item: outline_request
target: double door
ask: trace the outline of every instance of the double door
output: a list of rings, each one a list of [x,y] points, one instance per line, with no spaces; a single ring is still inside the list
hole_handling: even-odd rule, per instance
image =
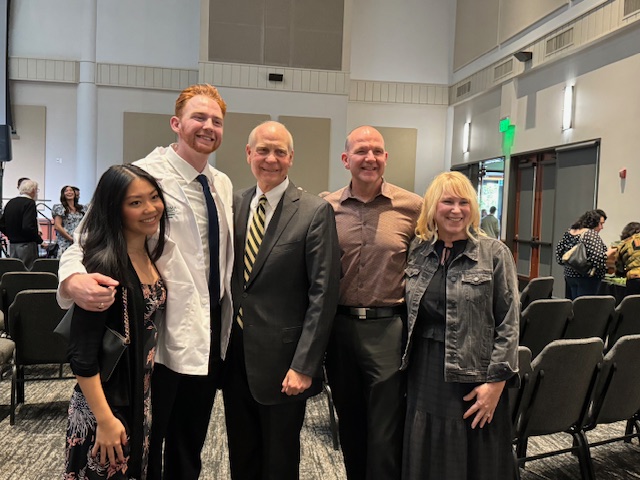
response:
[[[597,194],[599,142],[595,141],[581,144],[525,154],[511,157],[512,174],[515,181],[515,194],[512,198],[512,205],[514,213],[510,235],[519,278],[523,285],[533,278],[540,276],[554,276],[554,295],[564,297],[563,268],[555,262],[555,246],[569,226],[585,211],[596,207]]]

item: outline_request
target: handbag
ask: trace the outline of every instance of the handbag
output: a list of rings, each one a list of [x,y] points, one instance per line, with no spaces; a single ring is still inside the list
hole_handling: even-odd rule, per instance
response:
[[[102,382],[107,382],[111,377],[116,367],[130,342],[130,337],[129,318],[127,306],[127,289],[123,288],[123,319],[125,334],[124,336],[117,331],[109,327],[105,326],[105,331],[103,336],[101,349],[99,353],[100,376]],[[68,342],[70,338],[71,322],[73,315],[75,303],[65,314],[53,331],[62,337]]]
[[[593,276],[595,270],[592,265],[587,256],[586,246],[582,241],[582,234],[577,243],[563,254],[562,257],[563,264],[569,265],[574,270],[584,276]]]

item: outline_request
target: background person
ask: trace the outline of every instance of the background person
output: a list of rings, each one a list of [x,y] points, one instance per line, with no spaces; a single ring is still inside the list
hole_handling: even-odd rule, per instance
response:
[[[10,257],[21,259],[29,271],[39,255],[37,246],[43,242],[37,220],[37,214],[35,200],[39,191],[37,182],[25,178],[19,185],[20,196],[13,198],[6,204],[3,214],[0,218],[0,230],[8,237],[10,244]]]
[[[115,302],[107,309],[101,308],[99,312],[91,312],[76,306],[73,315],[69,348],[69,361],[77,380],[69,405],[64,478],[82,478],[137,479],[146,478],[151,420],[150,379],[154,364],[157,336],[154,314],[166,301],[166,288],[153,263],[163,253],[166,218],[162,191],[153,177],[134,165],[117,165],[109,168],[100,179],[84,227],[82,242],[84,253],[83,262],[88,272],[100,272],[120,281]],[[130,334],[130,343],[107,382],[101,383],[99,359],[105,327],[111,328],[124,335]],[[159,231],[159,236],[154,248],[150,248],[146,239]],[[125,307],[128,323],[125,327]]]
[[[232,311],[230,282],[233,259],[233,242],[232,186],[228,177],[208,163],[209,156],[221,145],[226,104],[215,87],[207,84],[197,84],[184,89],[175,102],[175,114],[170,120],[170,126],[177,136],[177,142],[167,147],[159,147],[136,164],[156,178],[163,190],[171,227],[168,234],[176,245],[158,260],[157,266],[168,287],[167,307],[160,328],[155,370],[152,379],[153,412],[148,479],[167,479],[198,480],[201,468],[201,452],[205,441],[217,387],[219,387],[231,329]],[[60,283],[58,299],[62,306],[69,305],[69,297],[88,310],[95,311],[100,304],[109,305],[113,302],[115,280],[100,274],[82,275],[85,271],[80,261],[82,255],[75,242],[63,255],[59,272]]]
[[[84,207],[78,203],[78,197],[76,197],[73,187],[67,185],[61,189],[60,200],[61,203],[53,205],[52,212],[54,220],[54,228],[56,231],[56,242],[58,246],[57,257],[60,258],[62,254],[73,242],[73,234],[76,228],[84,216]]]
[[[420,196],[384,181],[384,176],[388,156],[382,135],[372,126],[362,126],[353,130],[346,139],[342,162],[352,175],[349,185],[325,197],[335,210],[342,269],[339,304],[327,351],[326,368],[339,420],[338,427],[348,480],[387,480],[400,478],[402,455],[402,438],[405,410],[405,376],[400,370],[406,309],[404,303],[404,272],[409,245],[415,234],[415,227],[421,204]]]
[[[599,234],[603,227],[607,217],[602,210],[589,210],[582,215],[563,235],[556,247],[556,259],[557,263],[564,266],[564,271],[566,290],[566,297],[572,300],[580,296],[591,295],[597,295],[600,283],[606,272],[607,248]],[[583,274],[577,271],[562,261],[562,256],[580,241],[584,243],[588,260],[592,266],[590,272]]]
[[[261,479],[294,480],[299,479],[300,433],[304,418],[307,398],[322,390],[322,363],[337,303],[339,274],[339,250],[333,211],[328,203],[318,197],[299,190],[289,179],[288,172],[293,163],[293,139],[284,125],[271,121],[258,125],[251,133],[246,147],[247,161],[258,185],[234,194],[236,256],[232,283],[235,317],[229,353],[227,378],[223,389],[232,480],[256,480]]]
[[[630,222],[624,228],[621,234],[621,240],[617,247],[616,272],[619,276],[626,277],[626,290],[625,295],[640,294],[640,222]]]
[[[498,219],[495,217],[496,207],[492,206],[489,211],[489,214],[484,216],[481,220],[480,227],[484,232],[487,236],[498,239],[500,238],[499,235],[500,227]]]
[[[490,480],[511,478],[513,474],[511,423],[505,383],[517,373],[517,354],[519,327],[519,301],[516,268],[511,252],[502,242],[488,237],[479,231],[479,209],[475,190],[468,179],[458,172],[447,172],[437,176],[427,190],[416,230],[417,237],[412,243],[406,270],[406,300],[408,312],[408,342],[401,367],[408,370],[408,401],[404,440],[403,479],[422,480]]]

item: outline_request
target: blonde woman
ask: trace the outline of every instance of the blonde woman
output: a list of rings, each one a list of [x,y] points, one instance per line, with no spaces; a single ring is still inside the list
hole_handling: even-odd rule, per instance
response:
[[[405,427],[403,469],[403,479],[493,480],[512,478],[514,468],[511,446],[511,426],[505,384],[516,377],[519,324],[519,302],[516,271],[511,251],[502,243],[479,232],[480,217],[476,193],[468,179],[458,172],[446,172],[437,176],[427,190],[409,256],[406,272],[406,300],[408,312],[408,340],[402,365],[408,372],[408,406]]]

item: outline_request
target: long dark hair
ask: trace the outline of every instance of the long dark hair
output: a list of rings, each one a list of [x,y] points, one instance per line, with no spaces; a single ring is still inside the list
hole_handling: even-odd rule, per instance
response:
[[[80,242],[84,251],[84,265],[89,273],[100,273],[111,277],[126,285],[128,266],[127,244],[123,232],[123,204],[128,189],[133,180],[137,178],[148,181],[157,191],[161,202],[165,205],[163,193],[161,188],[153,176],[135,165],[112,165],[101,177],[96,188],[90,207],[84,219],[83,232]],[[166,208],[160,220],[158,243],[150,253],[147,242],[147,251],[152,261],[156,261],[162,254],[165,243],[165,234],[167,227],[167,216]]]
[[[65,190],[68,188],[74,188],[70,185],[66,185],[62,187],[60,195],[60,201],[63,207],[65,212],[65,216],[69,214],[70,211],[67,200],[65,196]],[[81,204],[80,206],[77,196],[75,196],[75,189],[74,191],[74,201],[73,199],[74,206],[77,212],[83,213],[84,208]]]

